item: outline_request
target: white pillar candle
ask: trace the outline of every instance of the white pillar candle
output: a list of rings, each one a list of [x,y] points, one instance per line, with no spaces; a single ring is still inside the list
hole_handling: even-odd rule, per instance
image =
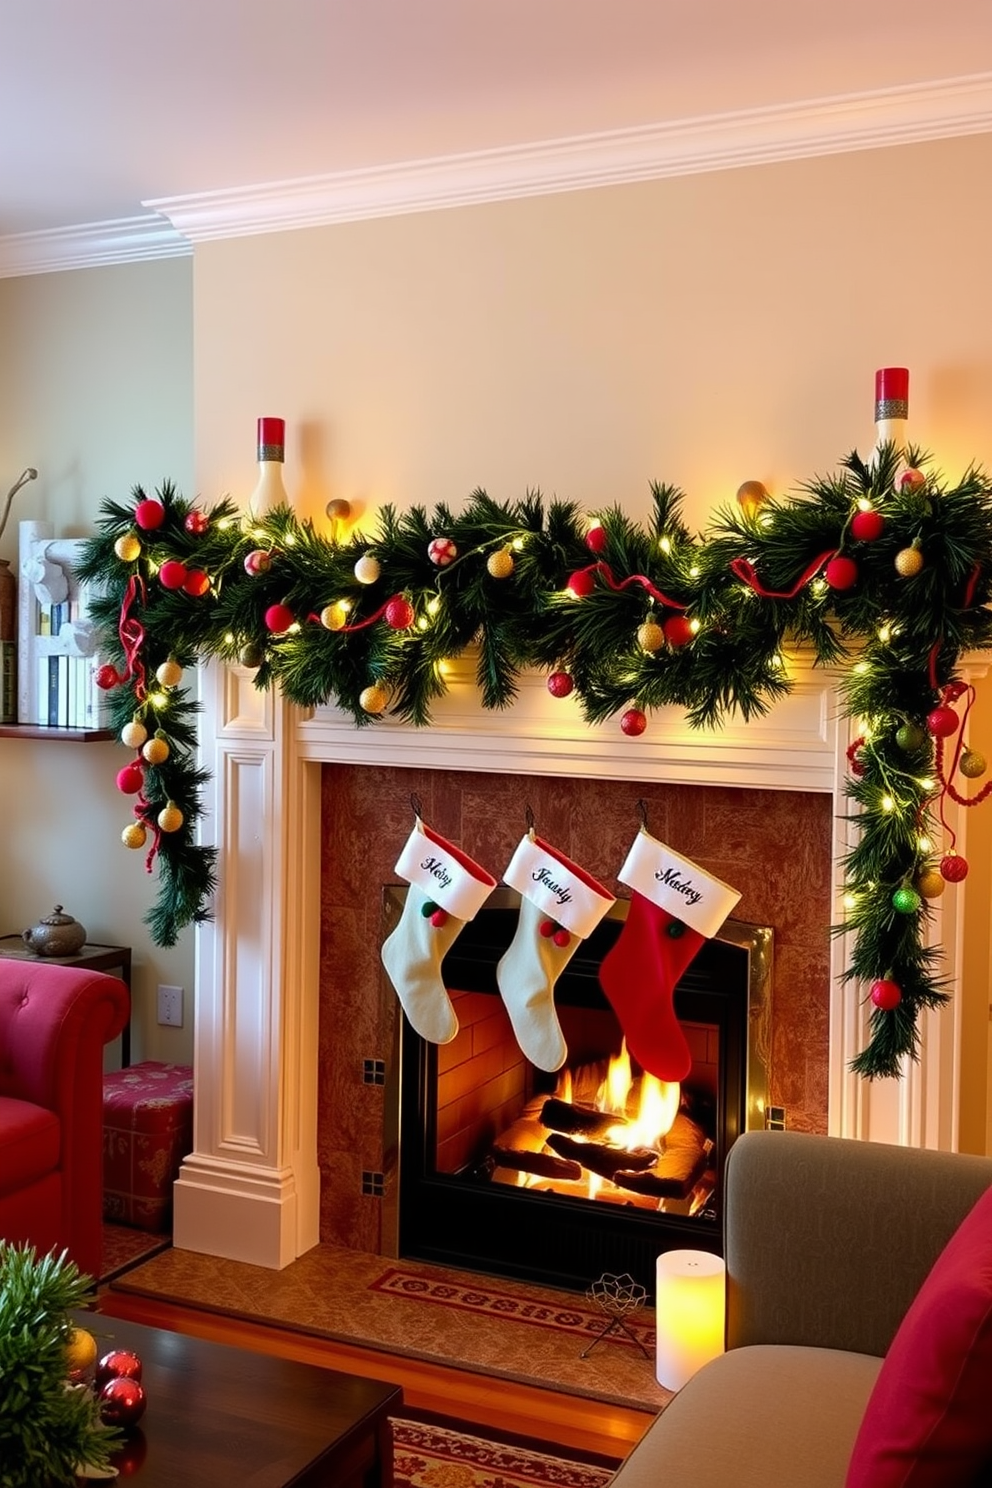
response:
[[[725,1262],[718,1256],[695,1250],[672,1250],[659,1255],[656,1265],[656,1375],[660,1385],[678,1391],[698,1369],[724,1351],[725,1299]]]

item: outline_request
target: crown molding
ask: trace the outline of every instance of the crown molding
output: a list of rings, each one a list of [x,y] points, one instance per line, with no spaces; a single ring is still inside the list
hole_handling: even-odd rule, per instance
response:
[[[0,238],[0,277],[187,255],[198,242],[608,186],[982,133],[992,132],[992,72],[915,85],[672,121],[661,124],[202,193],[145,200],[146,216]]]

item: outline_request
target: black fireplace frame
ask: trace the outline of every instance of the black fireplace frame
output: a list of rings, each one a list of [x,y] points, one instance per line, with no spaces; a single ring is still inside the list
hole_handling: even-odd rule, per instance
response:
[[[773,936],[771,929],[729,919],[716,937],[704,945],[675,990],[675,1010],[678,1017],[719,1028],[720,1062],[714,1161],[719,1176],[714,1207],[692,1217],[640,1210],[436,1172],[433,1094],[437,1085],[437,1048],[418,1037],[405,1016],[396,1018],[396,1045],[386,1071],[384,1150],[396,1163],[385,1185],[383,1251],[394,1256],[584,1292],[602,1274],[629,1275],[653,1296],[656,1258],[663,1251],[684,1247],[721,1253],[722,1170],[728,1150],[742,1130],[765,1125]],[[443,962],[444,984],[463,991],[499,994],[494,968],[516,929],[520,895],[500,886],[474,921],[466,925]],[[619,899],[595,931],[581,944],[556,983],[556,1003],[592,1007],[607,1005],[598,981],[598,966],[622,929],[629,903]],[[399,921],[407,886],[391,884],[384,889],[384,936]],[[468,1250],[462,1237],[466,1232],[474,1237]]]

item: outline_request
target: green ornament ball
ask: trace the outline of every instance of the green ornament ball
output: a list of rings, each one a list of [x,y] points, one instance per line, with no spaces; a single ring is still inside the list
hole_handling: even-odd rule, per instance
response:
[[[896,890],[892,897],[892,904],[894,909],[903,914],[911,914],[917,911],[921,904],[921,895],[911,887],[903,885]]]
[[[923,747],[927,739],[926,731],[920,725],[910,722],[901,725],[896,731],[895,740],[898,747],[908,753],[916,752]]]

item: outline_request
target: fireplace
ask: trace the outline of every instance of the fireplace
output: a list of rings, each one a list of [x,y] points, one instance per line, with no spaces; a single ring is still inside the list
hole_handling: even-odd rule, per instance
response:
[[[386,1120],[398,1127],[385,1133],[385,1148],[398,1153],[397,1203],[389,1205],[383,1248],[399,1256],[583,1290],[604,1273],[628,1274],[652,1293],[657,1253],[677,1247],[720,1251],[722,1169],[728,1149],[742,1130],[766,1122],[768,1041],[771,1027],[772,930],[732,920],[703,948],[677,986],[675,1008],[694,1060],[683,1086],[664,1086],[629,1059],[619,1022],[600,988],[597,968],[621,931],[629,904],[620,900],[567,964],[555,986],[555,1006],[570,1055],[553,1075],[532,1065],[518,1047],[496,982],[496,965],[515,932],[519,895],[500,887],[459,937],[444,961],[444,977],[461,1025],[453,1043],[439,1047],[422,1041],[405,1018],[397,1025],[398,1046],[387,1072]],[[392,885],[384,891],[384,936],[399,920],[406,889]]]

